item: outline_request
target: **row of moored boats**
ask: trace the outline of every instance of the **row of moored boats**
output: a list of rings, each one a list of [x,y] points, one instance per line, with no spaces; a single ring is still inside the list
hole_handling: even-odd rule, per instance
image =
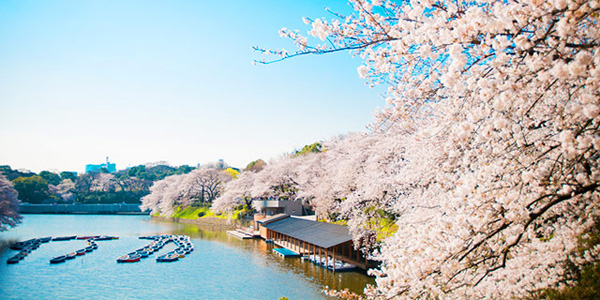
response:
[[[15,264],[27,257],[31,252],[39,248],[42,243],[47,243],[51,241],[87,240],[88,246],[84,248],[71,252],[67,254],[52,258],[49,263],[59,263],[83,255],[87,252],[90,252],[98,248],[95,241],[102,240],[111,240],[118,239],[118,237],[106,235],[90,236],[81,236],[74,235],[70,236],[61,236],[53,237],[35,238],[11,244],[9,249],[20,251],[6,260],[8,264]]]
[[[156,262],[173,262],[185,257],[186,254],[190,254],[194,249],[193,245],[189,236],[181,235],[154,235],[152,236],[141,236],[140,239],[152,240],[149,244],[145,246],[118,258],[116,262],[122,263],[137,262],[144,258],[148,257],[154,253],[159,251],[166,245],[170,243],[175,243],[176,249],[161,255],[156,258]]]
[[[181,235],[154,235],[150,236],[141,236],[140,239],[152,240],[148,245],[122,256],[117,259],[118,263],[136,262],[153,254],[161,250],[166,245],[170,243],[175,244],[176,248],[171,251],[156,257],[156,262],[172,262],[183,258],[194,250],[194,247],[189,236]],[[9,248],[20,251],[6,261],[10,264],[17,263],[39,247],[43,243],[54,241],[87,240],[87,246],[78,250],[49,259],[51,264],[55,264],[64,262],[86,254],[98,249],[96,241],[111,240],[118,239],[118,237],[105,235],[91,236],[64,236],[54,237],[36,238],[12,244]]]
[[[320,255],[308,255],[307,257],[309,261],[315,264],[330,270],[335,270],[337,272],[351,271],[356,269],[357,267],[354,265],[340,261],[341,260],[335,260],[329,256],[325,257],[321,257]]]
[[[96,243],[93,239],[88,239],[87,242],[88,242],[88,246],[84,248],[68,253],[67,254],[55,257],[50,260],[50,263],[53,264],[65,262],[67,260],[75,259],[78,256],[82,256],[97,249],[98,247]]]
[[[33,251],[39,248],[42,243],[48,243],[51,239],[51,237],[47,237],[43,238],[35,238],[25,241],[15,243],[10,245],[10,249],[19,251],[19,252],[6,260],[8,264],[13,264],[17,263],[22,260],[26,257]]]

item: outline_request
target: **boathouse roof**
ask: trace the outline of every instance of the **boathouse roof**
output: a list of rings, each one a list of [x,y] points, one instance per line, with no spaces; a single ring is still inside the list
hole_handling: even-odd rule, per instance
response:
[[[289,218],[290,216],[286,214],[277,214],[257,221],[258,223],[263,225],[286,218]]]
[[[271,230],[315,245],[326,249],[352,240],[352,239],[347,226],[325,223],[289,217],[274,221],[267,224],[263,224],[262,226]]]

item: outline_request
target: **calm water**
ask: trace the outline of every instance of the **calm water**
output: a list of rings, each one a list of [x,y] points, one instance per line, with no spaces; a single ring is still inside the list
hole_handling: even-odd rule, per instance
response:
[[[21,225],[7,232],[0,233],[0,299],[227,299],[276,299],[285,296],[291,299],[327,299],[320,291],[323,286],[338,289],[348,288],[359,293],[367,283],[373,283],[372,279],[360,273],[334,273],[298,259],[283,259],[272,254],[271,247],[261,240],[239,240],[216,228],[206,229],[193,225],[154,221],[146,216],[46,215],[26,215]],[[150,242],[137,237],[149,234],[183,234],[191,236],[196,250],[178,262],[170,263],[155,263],[156,254],[138,263],[126,264],[116,264],[116,258],[143,246]],[[5,260],[17,252],[9,249],[7,243],[36,237],[70,235],[81,235],[117,235],[121,239],[109,241],[98,241],[99,248],[93,252],[61,264],[49,265],[50,258],[83,248],[85,241],[75,240],[43,244],[18,264],[8,265]],[[158,253],[167,252],[174,248],[172,243]]]

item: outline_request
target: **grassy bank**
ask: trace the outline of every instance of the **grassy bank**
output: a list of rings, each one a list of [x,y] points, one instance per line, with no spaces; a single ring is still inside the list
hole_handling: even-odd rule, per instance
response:
[[[172,218],[194,220],[196,219],[209,218],[213,218],[228,219],[237,220],[241,217],[251,212],[246,206],[242,206],[237,208],[230,214],[218,214],[210,210],[210,206],[190,206],[183,208],[181,206],[176,208],[174,214],[170,216]]]

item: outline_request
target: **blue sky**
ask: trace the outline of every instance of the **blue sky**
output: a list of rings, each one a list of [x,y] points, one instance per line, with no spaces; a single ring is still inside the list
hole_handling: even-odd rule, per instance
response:
[[[206,163],[222,159],[234,166],[241,167],[258,158],[267,160],[308,144],[348,132],[364,131],[376,107],[384,104],[380,94],[365,85],[355,71],[362,61],[346,53],[297,58],[269,65],[251,65],[252,60],[262,58],[251,46],[294,50],[292,43],[279,37],[278,30],[284,26],[306,33],[310,28],[302,22],[302,17],[330,17],[323,7],[350,13],[350,6],[344,1],[65,1],[17,1],[0,1],[0,163],[37,172],[44,170],[68,170],[82,172],[86,163],[102,163],[108,155],[119,169],[149,162],[166,161],[173,165]]]

